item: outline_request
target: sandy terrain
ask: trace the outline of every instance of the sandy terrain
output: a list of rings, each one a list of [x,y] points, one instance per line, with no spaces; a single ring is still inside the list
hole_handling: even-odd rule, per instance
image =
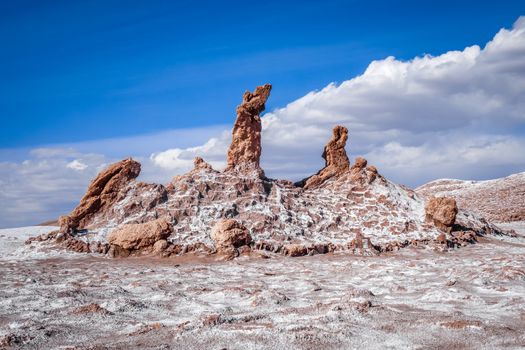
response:
[[[435,348],[464,349],[525,348],[525,237],[485,237],[481,243],[443,253],[426,248],[407,248],[396,253],[372,257],[351,256],[343,253],[291,258],[275,255],[268,259],[254,257],[219,263],[211,258],[138,258],[118,259],[54,250],[44,244],[27,246],[22,243],[30,235],[50,231],[52,226],[0,230],[0,345],[26,348],[53,349],[149,348],[154,349],[246,349],[257,348],[280,349],[328,349],[333,348],[422,349]],[[520,223],[517,231],[523,236],[525,225]]]

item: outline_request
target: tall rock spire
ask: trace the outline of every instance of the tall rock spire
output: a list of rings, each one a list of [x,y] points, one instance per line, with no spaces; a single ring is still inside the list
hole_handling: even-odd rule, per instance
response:
[[[232,133],[232,140],[227,157],[227,166],[226,171],[231,170],[240,170],[242,171],[255,169],[260,171],[261,141],[261,120],[259,114],[263,112],[265,108],[265,103],[269,97],[272,86],[268,83],[263,86],[258,86],[253,93],[247,91],[243,96],[243,100],[237,109],[237,116]]]
[[[350,163],[345,148],[346,142],[348,138],[348,129],[343,126],[336,126],[333,130],[331,138],[324,148],[322,156],[325,160],[325,167],[316,174],[299,182],[298,185],[303,185],[305,189],[315,187],[319,185],[334,176],[337,176],[348,171],[350,167]]]

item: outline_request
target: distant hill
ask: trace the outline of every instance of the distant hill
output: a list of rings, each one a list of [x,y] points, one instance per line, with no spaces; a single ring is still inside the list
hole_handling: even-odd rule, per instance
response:
[[[441,179],[430,182],[417,188],[416,192],[423,197],[438,196],[451,196],[457,199],[459,208],[476,212],[490,221],[497,222],[506,222],[521,221],[525,220],[525,172],[524,172],[497,179],[482,181],[471,181],[451,179]]]

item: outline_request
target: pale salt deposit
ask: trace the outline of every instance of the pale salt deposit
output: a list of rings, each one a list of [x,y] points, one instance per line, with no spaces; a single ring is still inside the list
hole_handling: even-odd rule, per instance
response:
[[[378,257],[363,257],[340,253],[297,258],[288,258],[270,254],[271,259],[241,258],[227,262],[216,262],[213,257],[184,256],[166,259],[148,258],[113,259],[91,254],[67,253],[46,242],[23,245],[25,237],[46,232],[54,228],[33,227],[0,231],[0,344],[11,344],[15,347],[55,349],[60,348],[91,349],[96,348],[203,349],[331,349],[474,348],[478,349],[521,348],[525,345],[525,243],[524,237],[486,236],[481,243],[442,253],[426,248],[406,248],[394,254],[384,254]]]

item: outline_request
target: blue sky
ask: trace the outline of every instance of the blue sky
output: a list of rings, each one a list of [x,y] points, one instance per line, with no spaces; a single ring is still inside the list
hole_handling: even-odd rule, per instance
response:
[[[0,6],[0,114],[3,123],[0,132],[0,148],[16,148],[135,135],[177,128],[190,128],[216,124],[231,124],[241,92],[258,84],[270,82],[275,86],[267,110],[283,106],[313,90],[321,89],[331,82],[341,82],[363,72],[371,61],[392,55],[399,59],[408,59],[426,53],[435,55],[474,44],[484,45],[501,28],[514,22],[525,9],[524,1],[311,1],[219,2],[199,3],[192,1],[46,1],[3,1]]]
[[[244,91],[265,83],[274,84],[263,120],[261,165],[270,178],[298,180],[314,173],[324,165],[321,153],[334,125],[348,126],[349,140],[346,149],[351,160],[362,155],[388,179],[413,187],[438,178],[485,180],[525,171],[525,32],[525,1],[325,1],[210,2],[197,4],[193,1],[85,1],[0,1],[0,228],[32,225],[69,213],[77,204],[92,178],[108,164],[130,156],[141,162],[143,170],[138,180],[166,184],[173,176],[191,170],[194,156],[201,156],[217,169],[223,169],[236,109]]]

